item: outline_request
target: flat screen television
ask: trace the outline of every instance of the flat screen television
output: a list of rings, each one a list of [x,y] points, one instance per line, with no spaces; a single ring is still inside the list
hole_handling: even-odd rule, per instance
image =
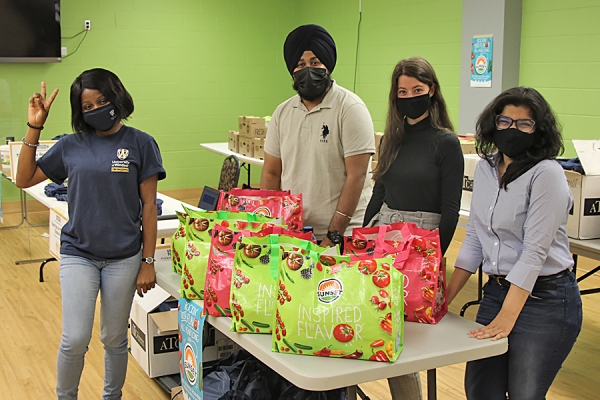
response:
[[[61,62],[60,0],[0,0],[0,62]]]

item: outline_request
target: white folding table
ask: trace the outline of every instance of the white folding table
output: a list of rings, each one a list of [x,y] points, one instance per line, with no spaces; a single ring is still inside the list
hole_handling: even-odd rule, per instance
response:
[[[228,149],[228,142],[221,142],[219,143],[204,143],[200,144],[201,147],[215,153],[220,154],[226,157],[231,155],[235,155],[239,159],[243,166],[247,171],[247,183],[249,187],[251,182],[250,171],[250,166],[253,165],[259,166],[263,166],[264,160],[259,159],[242,155],[243,154],[235,153]]]
[[[293,384],[303,389],[319,391],[348,387],[349,400],[356,400],[356,388],[358,384],[420,371],[428,370],[428,399],[436,399],[436,368],[463,362],[485,358],[505,353],[508,348],[507,338],[496,341],[472,339],[468,337],[467,332],[482,326],[449,312],[437,325],[413,323],[405,323],[404,348],[396,363],[388,363],[294,355],[271,352],[271,335],[241,334],[230,331],[231,318],[208,316],[207,321],[216,328]],[[179,298],[180,276],[173,272],[169,262],[160,262],[155,266],[158,285],[175,297]]]

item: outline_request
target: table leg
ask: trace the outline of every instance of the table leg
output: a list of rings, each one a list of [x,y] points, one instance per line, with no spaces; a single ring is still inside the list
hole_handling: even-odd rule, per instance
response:
[[[246,168],[248,171],[248,187],[252,186],[250,184],[250,164],[246,164],[247,168]]]
[[[428,400],[436,400],[437,398],[437,394],[436,373],[436,369],[430,369],[432,370],[427,370],[427,384],[428,396]]]
[[[350,400],[357,400],[357,386],[355,385],[353,386],[351,386],[347,387],[347,399]]]
[[[24,197],[24,192],[25,191],[21,190],[19,191],[20,195],[20,200],[21,219],[19,223],[15,225],[10,226],[6,226],[0,227],[0,230],[14,228],[20,227],[22,225],[26,218],[24,211],[24,207],[23,207],[25,196]]]
[[[43,226],[48,225],[47,223],[33,224],[29,221],[28,216],[27,201],[26,196],[26,194],[23,202],[24,216],[25,220],[30,226],[35,227]]]

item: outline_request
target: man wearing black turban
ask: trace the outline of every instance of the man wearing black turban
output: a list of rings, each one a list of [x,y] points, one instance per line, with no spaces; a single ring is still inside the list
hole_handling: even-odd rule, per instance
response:
[[[261,180],[261,189],[284,189],[303,194],[304,224],[312,226],[315,236],[325,245],[329,246],[342,243],[342,235],[351,233],[351,227],[363,225],[361,219],[364,214],[372,189],[369,164],[370,156],[375,152],[373,123],[364,102],[353,93],[337,85],[330,75],[336,66],[337,54],[334,40],[325,29],[317,25],[303,25],[292,31],[284,42],[284,59],[294,82],[293,87],[298,94],[279,105],[273,114],[268,129],[265,144],[265,159]]]

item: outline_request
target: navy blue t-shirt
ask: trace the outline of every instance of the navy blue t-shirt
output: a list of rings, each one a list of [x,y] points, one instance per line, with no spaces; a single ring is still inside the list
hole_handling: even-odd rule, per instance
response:
[[[131,257],[139,251],[142,243],[141,228],[142,209],[139,188],[141,182],[157,173],[159,181],[166,177],[158,145],[150,135],[131,127],[123,126],[117,133],[107,136],[99,136],[95,133],[85,132],[66,136],[60,139],[37,163],[46,176],[60,185],[68,176],[68,204],[69,220],[62,229],[60,254],[79,256],[95,260],[111,260]]]

